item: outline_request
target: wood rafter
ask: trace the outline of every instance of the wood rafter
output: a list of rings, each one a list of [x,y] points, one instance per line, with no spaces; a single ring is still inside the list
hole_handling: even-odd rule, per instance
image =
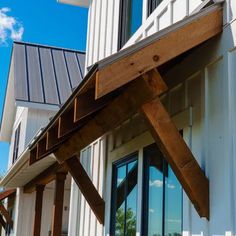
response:
[[[54,153],[58,161],[62,162],[66,159],[70,158],[80,152],[84,148],[92,142],[120,124],[129,118],[136,113],[139,108],[143,103],[148,101],[154,97],[159,95],[165,92],[167,88],[160,75],[157,70],[153,70],[145,75],[144,78],[139,78],[131,83],[121,94],[110,102],[104,109],[99,112],[85,125],[74,134],[72,135],[70,139],[63,143]],[[136,94],[136,97],[133,99],[129,94]],[[142,96],[136,92],[138,91],[142,91]]]

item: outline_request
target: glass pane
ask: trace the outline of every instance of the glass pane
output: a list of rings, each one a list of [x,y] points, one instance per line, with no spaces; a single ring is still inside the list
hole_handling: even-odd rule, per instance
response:
[[[153,12],[162,1],[163,0],[149,0],[149,6],[150,4],[149,9],[149,15]]]
[[[182,190],[181,186],[169,165],[168,168],[168,173],[166,176],[165,185],[165,205],[166,203],[165,212],[165,235],[168,236],[181,236],[182,222]]]
[[[136,234],[136,226],[137,206],[137,178],[138,166],[137,161],[135,161],[128,164],[128,175],[127,180],[128,178],[127,187],[127,202],[126,221],[126,235],[129,236],[135,236]]]
[[[149,197],[148,202],[149,200],[148,209],[148,234],[149,236],[158,235],[162,235],[162,213],[163,209],[162,205],[163,199],[163,173],[155,166],[150,166],[149,169]]]
[[[125,187],[126,169],[126,165],[122,166],[117,168],[117,177],[116,182],[117,187],[116,206],[116,212],[115,231],[115,235],[120,236],[120,235],[124,235],[125,221]]]
[[[129,3],[128,21],[127,36],[128,37],[127,40],[133,35],[140,26],[142,23],[142,10],[143,0],[130,0]]]
[[[137,183],[138,161],[133,158],[129,161],[125,161],[114,168],[115,180],[113,188],[114,204],[115,206],[113,218],[112,223],[113,221],[112,235],[121,236],[136,236],[136,226],[137,204]]]

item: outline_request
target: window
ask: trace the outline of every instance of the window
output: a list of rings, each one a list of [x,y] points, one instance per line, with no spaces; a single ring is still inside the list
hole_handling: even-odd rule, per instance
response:
[[[136,236],[136,227],[137,205],[137,184],[138,166],[137,153],[131,156],[113,164],[113,171],[112,192],[112,196],[111,219],[111,235],[116,236]]]
[[[144,149],[144,159],[143,182],[143,210],[142,214],[143,220],[142,231],[142,235],[149,236],[180,236],[182,233],[182,190],[180,185],[178,181],[170,167],[164,159],[156,144],[152,144]]]
[[[17,160],[18,156],[19,143],[20,131],[21,124],[20,123],[15,131],[14,144],[13,154],[13,158],[12,163],[13,163]]]
[[[142,12],[143,0],[121,0],[120,5],[120,27],[119,42],[119,46],[118,44],[119,50],[125,44],[136,31],[140,26],[142,23]]]
[[[153,12],[162,1],[163,0],[148,0],[148,16]]]

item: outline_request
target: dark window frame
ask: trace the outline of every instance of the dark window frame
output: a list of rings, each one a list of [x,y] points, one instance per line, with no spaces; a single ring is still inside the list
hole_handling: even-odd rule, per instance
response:
[[[143,166],[142,187],[142,197],[141,224],[141,235],[147,235],[148,229],[148,207],[149,189],[149,185],[148,183],[149,179],[149,175],[148,166],[149,168],[148,158],[145,158],[145,153],[144,155],[145,150],[156,144],[157,143],[153,143],[143,148]],[[166,202],[166,195],[165,197],[166,191],[166,187],[163,183],[162,202],[163,200],[162,209],[162,236],[165,236],[165,224]],[[169,165],[163,155],[163,164],[162,168],[163,172],[162,180],[165,184],[165,179],[168,174],[168,167]],[[181,212],[181,232],[183,229],[183,191],[182,189],[181,200],[182,209]],[[182,137],[183,135],[183,130],[180,130],[180,133]]]
[[[20,122],[15,131],[14,142],[13,151],[13,155],[12,164],[14,164],[18,157],[19,147],[20,134],[21,128],[21,124]]]
[[[118,51],[122,48],[129,39],[129,37],[127,40],[127,28],[126,28],[128,24],[129,19],[128,15],[129,16],[130,3],[129,0],[120,0],[119,17],[118,35]]]
[[[109,230],[111,235],[114,235],[115,230],[115,226],[116,220],[115,221],[116,215],[116,211],[115,207],[111,207],[116,205],[116,200],[117,200],[115,192],[116,187],[117,183],[117,170],[120,166],[127,165],[133,161],[137,160],[138,162],[138,151],[136,151],[112,163],[112,177],[111,190],[112,190],[111,194],[111,198],[110,217],[110,230]],[[126,222],[126,217],[124,221]],[[138,179],[137,180],[138,182]],[[125,210],[126,212],[126,209]]]
[[[148,11],[147,14],[148,12],[147,16],[150,16],[153,11],[160,5],[163,0],[148,0],[148,8],[147,9]]]

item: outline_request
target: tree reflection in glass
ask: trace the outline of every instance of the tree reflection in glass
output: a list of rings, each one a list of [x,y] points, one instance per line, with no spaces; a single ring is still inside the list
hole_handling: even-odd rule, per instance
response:
[[[111,234],[118,236],[136,236],[136,226],[137,204],[137,173],[138,163],[136,157],[131,159],[131,161],[127,161],[120,164],[114,166],[113,173],[116,177],[114,180],[116,183],[112,186],[116,186],[115,190],[113,187],[113,196],[115,204],[115,213],[114,211],[115,219],[113,223],[112,222],[112,227]]]

